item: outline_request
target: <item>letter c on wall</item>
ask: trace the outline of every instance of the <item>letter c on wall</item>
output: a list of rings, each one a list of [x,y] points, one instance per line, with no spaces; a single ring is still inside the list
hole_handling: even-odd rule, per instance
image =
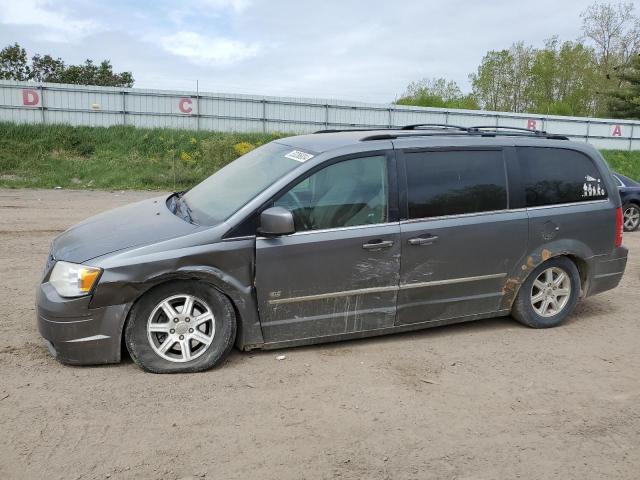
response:
[[[40,101],[39,95],[35,90],[31,89],[23,89],[22,92],[23,105],[28,106],[33,106],[37,105]]]
[[[187,114],[191,113],[193,109],[192,108],[192,100],[189,98],[181,98],[178,105],[180,112]]]

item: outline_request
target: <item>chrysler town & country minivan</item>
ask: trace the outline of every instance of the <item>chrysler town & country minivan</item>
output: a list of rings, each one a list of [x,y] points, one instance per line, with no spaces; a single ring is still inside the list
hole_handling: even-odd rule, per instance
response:
[[[219,363],[235,344],[241,350],[278,348],[365,337],[507,315],[533,328],[559,326],[571,313],[579,299],[616,287],[624,273],[628,252],[622,245],[622,214],[619,194],[607,164],[592,146],[541,132],[504,128],[413,125],[401,129],[326,131],[281,139],[252,150],[188,191],[143,201],[95,216],[67,230],[54,240],[37,295],[37,324],[51,351],[60,361],[73,364],[118,363],[125,348],[138,365],[150,372],[191,372],[207,369]]]

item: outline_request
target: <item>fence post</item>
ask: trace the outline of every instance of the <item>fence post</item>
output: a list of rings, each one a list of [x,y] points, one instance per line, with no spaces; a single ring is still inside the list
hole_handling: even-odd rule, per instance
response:
[[[631,125],[631,131],[629,141],[629,151],[633,150],[632,149],[632,145],[634,134],[634,129],[635,125],[633,122]]]
[[[325,129],[328,129],[329,121],[329,104],[325,104],[325,120],[324,125],[325,123]]]
[[[125,90],[121,90],[121,94],[122,120],[122,124],[126,126],[126,92]]]
[[[590,143],[590,128],[591,124],[590,120],[587,120],[586,127],[586,134],[585,139],[586,143]]]
[[[496,114],[495,117],[495,126],[498,127],[499,125],[499,121],[500,117],[499,114]]]
[[[266,99],[263,98],[261,101],[262,105],[262,131],[263,133],[267,133],[267,126],[266,107],[267,103]]]
[[[388,112],[388,127],[391,129],[393,126],[393,117],[392,113],[393,111],[393,107],[389,107]]]
[[[41,123],[44,124],[46,123],[45,112],[45,108],[44,103],[45,99],[44,92],[44,87],[41,83],[39,87],[40,91],[40,101],[41,119]]]
[[[445,125],[449,125],[449,116],[450,112],[448,111],[446,111],[445,114]]]
[[[197,91],[196,96],[196,131],[200,131],[200,98],[199,91]]]

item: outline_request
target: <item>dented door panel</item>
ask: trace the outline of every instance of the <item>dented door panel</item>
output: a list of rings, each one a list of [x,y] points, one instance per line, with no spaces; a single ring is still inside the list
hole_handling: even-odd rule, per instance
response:
[[[258,303],[264,339],[266,343],[371,330],[393,326],[395,321],[397,291],[400,266],[400,227],[397,223],[306,232],[275,238],[258,238],[256,242],[256,284]]]
[[[526,210],[517,210],[405,222],[401,223],[402,261],[398,299],[398,325],[448,319],[498,311],[508,276],[521,263],[526,251],[528,232],[528,222]],[[426,235],[437,237],[436,241],[427,245],[412,245],[409,240]]]

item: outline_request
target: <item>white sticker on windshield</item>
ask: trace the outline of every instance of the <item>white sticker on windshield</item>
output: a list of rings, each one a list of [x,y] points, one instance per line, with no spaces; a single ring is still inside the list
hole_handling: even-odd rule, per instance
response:
[[[314,155],[304,152],[295,150],[285,155],[286,158],[289,158],[295,160],[299,162],[304,162],[314,157]]]

